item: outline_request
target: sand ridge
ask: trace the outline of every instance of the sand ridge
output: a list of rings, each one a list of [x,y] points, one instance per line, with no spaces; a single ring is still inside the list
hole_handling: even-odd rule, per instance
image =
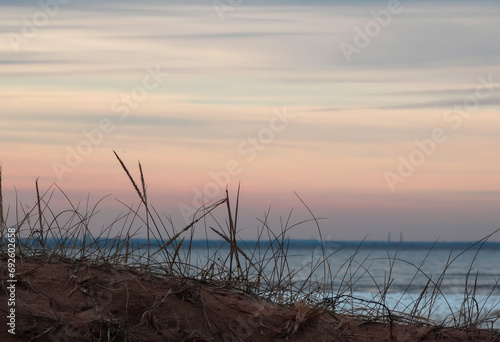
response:
[[[441,327],[408,325],[395,322],[379,322],[361,317],[351,317],[337,314],[323,306],[310,305],[300,301],[290,306],[274,304],[225,284],[209,283],[186,278],[153,275],[128,268],[108,265],[94,265],[88,262],[71,260],[38,258],[17,259],[17,308],[16,335],[8,334],[6,325],[7,295],[5,281],[7,274],[6,259],[2,259],[0,270],[2,285],[0,297],[2,318],[1,341],[392,341],[498,341],[500,336],[496,332],[472,329],[456,329]]]

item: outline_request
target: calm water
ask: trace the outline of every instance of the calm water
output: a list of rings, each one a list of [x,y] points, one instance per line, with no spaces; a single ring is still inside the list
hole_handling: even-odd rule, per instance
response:
[[[386,284],[390,284],[385,302],[389,308],[407,312],[412,310],[427,285],[427,293],[419,303],[419,312],[425,316],[430,310],[431,318],[436,321],[451,320],[453,312],[471,308],[482,317],[487,314],[497,316],[493,311],[500,309],[500,288],[498,284],[500,277],[500,249],[496,248],[473,249],[463,252],[464,248],[454,249],[450,246],[440,246],[431,250],[429,245],[405,247],[404,245],[390,248],[372,247],[368,244],[358,250],[348,247],[338,251],[330,257],[330,269],[335,272],[333,280],[333,291],[339,290],[358,298],[367,300],[380,299],[380,293]],[[301,265],[313,251],[294,249],[289,256],[289,263],[295,266]],[[319,268],[316,272],[318,277],[323,276],[323,269]],[[307,276],[305,271],[297,273],[297,278]],[[439,290],[436,295],[432,296],[434,288]],[[430,306],[432,299],[437,300]],[[348,300],[346,304],[348,309],[350,304]],[[500,328],[497,322],[495,327]]]

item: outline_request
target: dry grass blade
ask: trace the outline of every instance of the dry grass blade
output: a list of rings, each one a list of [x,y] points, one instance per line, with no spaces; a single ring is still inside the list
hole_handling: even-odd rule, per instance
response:
[[[150,256],[152,257],[157,254],[165,248],[167,247],[174,241],[183,233],[190,229],[198,222],[214,210],[220,205],[226,202],[226,198],[213,204],[210,209],[201,216],[198,218],[194,220],[183,229],[170,238],[168,241],[161,245],[157,251]]]
[[[113,151],[113,152],[118,160],[123,169],[126,173],[134,188],[138,194],[142,202],[145,203],[145,200],[142,194],[134,180],[129,171],[121,159],[115,151]]]
[[[147,195],[145,181],[141,163],[139,161],[138,163],[140,174],[141,181],[143,192],[142,190],[143,198],[143,202],[145,206],[146,212],[146,219],[147,239],[148,259],[148,265],[151,261],[150,244],[150,229],[149,220],[150,214],[147,199]]]
[[[240,254],[242,254],[245,259],[251,264],[249,265],[253,265],[253,262],[251,258],[247,256],[247,255],[240,247],[236,245],[236,248]],[[210,229],[227,242],[230,243],[230,239],[227,236],[213,228],[214,227],[210,227]]]
[[[43,219],[42,215],[41,204],[41,200],[39,190],[38,181],[39,179],[37,178],[35,185],[36,185],[37,205],[39,217],[39,228],[40,226],[39,233],[39,240],[43,249],[45,248],[44,243]]]
[[[233,220],[233,217],[231,209],[228,190],[226,188],[226,202],[228,214],[229,225],[230,259],[230,272],[229,276],[232,277],[233,261],[233,257],[236,262],[236,265],[238,274],[238,278],[240,277],[242,272],[240,263],[238,253],[236,238],[236,226]],[[238,192],[238,197],[237,204],[239,201],[239,189]],[[238,206],[236,209],[236,216],[238,212]]]
[[[179,254],[179,251],[182,246],[184,242],[185,238],[182,238],[179,242],[175,249],[172,260],[175,264],[175,261]]]

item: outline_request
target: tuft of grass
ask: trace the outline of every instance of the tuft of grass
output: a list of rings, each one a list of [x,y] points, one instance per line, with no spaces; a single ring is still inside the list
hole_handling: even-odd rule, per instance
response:
[[[125,213],[119,215],[109,224],[96,231],[94,221],[99,212],[99,205],[106,197],[91,205],[90,197],[83,203],[73,201],[55,184],[40,192],[38,178],[35,183],[36,201],[34,206],[25,206],[16,199],[14,225],[18,237],[18,257],[41,256],[50,260],[64,260],[72,264],[86,263],[122,267],[150,274],[193,279],[223,286],[230,285],[233,289],[254,295],[267,300],[292,307],[295,313],[285,325],[283,333],[288,339],[303,326],[313,322],[325,311],[357,317],[362,321],[385,322],[392,328],[395,322],[463,328],[473,332],[478,328],[490,327],[493,331],[493,325],[499,317],[498,313],[477,300],[478,273],[473,273],[473,263],[484,244],[497,230],[454,256],[450,253],[442,273],[436,279],[425,272],[423,266],[433,248],[419,264],[399,258],[397,254],[387,255],[388,267],[383,283],[379,283],[371,273],[369,255],[358,261],[363,242],[338,269],[333,269],[332,262],[340,249],[330,250],[326,247],[322,237],[320,221],[297,193],[296,196],[309,213],[311,218],[293,223],[292,209],[286,218],[281,218],[279,228],[270,226],[270,208],[258,222],[257,240],[251,245],[238,237],[238,219],[240,211],[240,184],[238,187],[234,207],[227,188],[223,198],[207,203],[197,210],[189,223],[182,227],[176,227],[170,217],[161,214],[148,202],[147,187],[141,163],[139,162],[139,182],[135,179],[118,154],[113,151],[122,169],[131,183],[140,201],[136,206],[117,201],[125,208]],[[445,277],[452,264],[462,255],[474,248],[478,248],[467,272],[462,304],[457,312],[448,301],[442,288]],[[320,237],[319,252],[313,251],[311,261],[296,269],[290,262],[290,231],[306,224],[314,224]],[[128,340],[133,333],[121,323],[102,320],[94,322],[88,338],[98,339],[102,338]],[[393,281],[395,263],[403,263],[416,271],[395,305],[388,305],[388,297]],[[2,190],[2,169],[0,164],[0,254],[5,254],[7,245],[5,238],[8,217],[4,216]],[[401,309],[400,305],[416,279],[425,276],[426,284],[412,303]],[[376,291],[371,299],[356,296],[356,284],[364,277],[370,278]],[[206,255],[198,255],[194,250],[194,232],[200,226],[206,234]],[[156,326],[155,311],[163,303],[160,299],[144,314],[142,323]],[[450,314],[441,322],[434,322],[432,318],[438,302],[448,306]],[[58,196],[66,201],[67,209],[57,212],[51,210],[51,203]],[[222,242],[214,249],[208,242],[208,232],[215,232]],[[139,244],[137,238],[144,229],[147,235],[146,246]],[[488,298],[499,288],[498,279]],[[306,276],[297,281],[297,275],[304,272]]]

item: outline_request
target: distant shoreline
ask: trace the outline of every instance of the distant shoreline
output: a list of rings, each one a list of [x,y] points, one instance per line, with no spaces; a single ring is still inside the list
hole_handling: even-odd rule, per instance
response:
[[[286,242],[289,247],[297,249],[306,248],[315,248],[323,246],[325,248],[354,248],[391,249],[396,249],[400,248],[411,249],[455,249],[459,250],[470,249],[500,249],[500,242],[487,241],[483,242],[453,241],[440,241],[436,242],[418,241],[339,241],[324,241],[305,239],[288,239]],[[194,239],[189,242],[190,247],[199,248],[207,247],[211,248],[218,247],[222,248],[229,247],[229,243],[223,240],[210,240]],[[240,247],[245,247],[253,248],[258,245],[262,247],[270,246],[271,241],[244,240],[236,241]],[[138,248],[147,247],[149,241],[145,238],[131,238],[129,241],[130,245]],[[66,245],[82,246],[84,242],[82,239],[65,240]],[[150,247],[159,247],[167,241],[150,240]],[[98,241],[103,244],[116,239],[94,238],[89,237],[93,242]],[[56,245],[56,240],[48,238],[45,242],[46,246]],[[29,239],[36,243],[37,238],[31,237]],[[29,238],[21,238],[20,240],[27,242]],[[125,237],[120,239],[121,242],[126,241]],[[278,240],[273,243],[278,244]],[[176,245],[174,240],[173,245]]]

